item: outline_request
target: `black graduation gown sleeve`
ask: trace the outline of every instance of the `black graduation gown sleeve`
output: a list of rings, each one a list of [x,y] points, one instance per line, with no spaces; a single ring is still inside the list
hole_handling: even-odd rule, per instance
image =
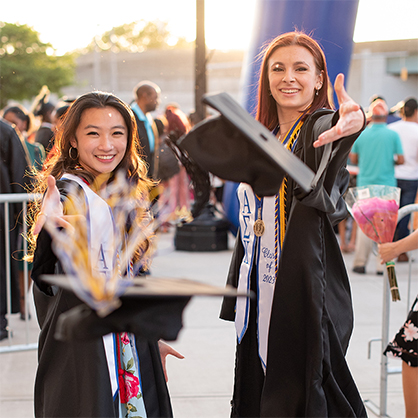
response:
[[[22,142],[15,130],[10,124],[0,118],[0,193],[4,194],[17,193],[26,193],[26,188],[29,184],[29,179],[26,175],[26,171],[29,165],[24,147]],[[5,241],[5,211],[4,213],[5,204],[0,204],[0,314],[1,328],[6,326],[5,316],[7,311],[6,290],[6,270]],[[22,214],[22,203],[9,203],[9,229],[10,249],[12,254],[18,250],[18,239],[21,231],[19,227],[15,227],[17,223],[21,224]],[[11,283],[12,313],[19,312],[20,306],[19,301],[20,295],[18,277],[17,278],[18,269],[17,260],[11,259]]]
[[[34,299],[40,330],[38,349],[38,367],[35,382],[35,417],[119,417],[117,399],[113,400],[104,347],[101,336],[79,340],[59,341],[55,337],[59,316],[74,308],[82,306],[83,302],[72,293],[56,287],[48,285],[39,278],[44,274],[63,273],[51,247],[51,239],[46,231],[42,230],[38,238],[34,258],[32,276],[35,283],[33,287]],[[157,341],[146,341],[138,337],[136,344],[141,363],[141,374],[143,395],[148,417],[172,417],[172,412],[169,395],[162,368]],[[65,195],[61,182],[57,182],[60,192]]]

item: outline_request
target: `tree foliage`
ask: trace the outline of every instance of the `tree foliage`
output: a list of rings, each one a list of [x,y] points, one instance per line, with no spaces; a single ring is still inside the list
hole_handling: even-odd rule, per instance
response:
[[[87,51],[91,51],[98,47],[102,50],[111,50],[115,52],[121,51],[140,52],[151,49],[186,48],[194,44],[187,42],[185,38],[176,38],[172,36],[167,28],[168,23],[159,21],[149,22],[142,20],[122,25],[114,28],[95,38],[87,48]]]
[[[67,54],[63,56],[55,56],[53,46],[49,43],[44,43],[40,41],[38,33],[28,26],[0,22],[0,109],[4,108],[11,99],[18,101],[25,100],[30,100],[37,95],[43,85],[47,85],[51,92],[60,93],[60,89],[72,83],[75,71],[75,58],[73,54]]]

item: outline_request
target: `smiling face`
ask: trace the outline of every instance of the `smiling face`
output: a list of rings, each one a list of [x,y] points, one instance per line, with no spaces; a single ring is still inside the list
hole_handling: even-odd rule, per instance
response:
[[[118,165],[122,160],[126,151],[128,139],[128,130],[122,115],[113,107],[108,106],[103,108],[90,108],[83,111],[75,136],[70,142],[72,147],[77,148],[79,156],[79,162],[81,166],[95,176],[106,173],[111,173]]]
[[[308,108],[314,99],[315,91],[321,88],[323,83],[323,74],[318,71],[316,67],[313,55],[304,47],[297,45],[290,45],[292,46],[280,47],[273,52],[268,60],[268,77],[271,94],[276,102],[280,122],[286,122],[297,119],[300,115],[300,112]]]

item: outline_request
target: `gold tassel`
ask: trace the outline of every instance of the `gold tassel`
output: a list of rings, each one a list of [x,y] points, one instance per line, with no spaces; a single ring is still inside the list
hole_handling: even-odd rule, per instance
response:
[[[391,291],[392,301],[398,301],[400,300],[400,296],[395,270],[395,263],[392,261],[386,263],[386,266],[388,275],[390,291]]]

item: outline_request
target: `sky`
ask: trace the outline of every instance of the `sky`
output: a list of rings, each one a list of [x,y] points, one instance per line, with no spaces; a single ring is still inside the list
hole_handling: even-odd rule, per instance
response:
[[[139,20],[152,21],[159,20],[168,23],[168,28],[173,35],[185,37],[189,42],[195,39],[195,8],[196,0],[125,0],[118,2],[111,0],[72,0],[64,3],[48,0],[38,2],[31,0],[19,0],[18,2],[3,1],[0,10],[0,20],[9,23],[27,24],[39,32],[41,41],[51,43],[59,56],[69,51],[87,46],[95,36],[104,33],[113,27]],[[354,34],[354,42],[418,38],[418,0],[359,0],[359,6]],[[205,20],[206,42],[209,49],[245,49],[250,40],[255,0],[205,0]]]

